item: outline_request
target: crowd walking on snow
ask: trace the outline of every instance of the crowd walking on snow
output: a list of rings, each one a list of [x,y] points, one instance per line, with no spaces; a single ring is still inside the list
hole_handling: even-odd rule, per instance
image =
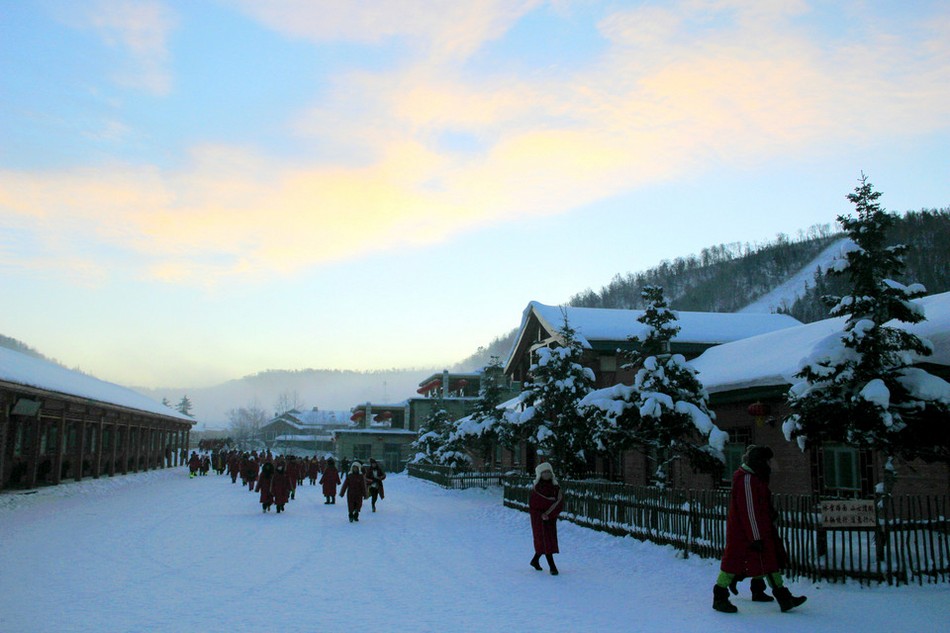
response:
[[[329,456],[301,456],[274,454],[269,450],[244,452],[223,447],[209,452],[192,451],[187,463],[190,478],[205,476],[213,469],[219,476],[227,475],[236,486],[240,478],[240,488],[256,494],[262,513],[285,513],[289,502],[295,500],[297,491],[309,481],[310,488],[320,486],[325,505],[335,505],[337,497],[346,495],[349,522],[358,522],[364,498],[371,500],[372,511],[376,513],[379,500],[385,497],[383,481],[387,473],[373,457],[365,465],[359,461],[344,459],[347,468],[341,477],[334,458]]]

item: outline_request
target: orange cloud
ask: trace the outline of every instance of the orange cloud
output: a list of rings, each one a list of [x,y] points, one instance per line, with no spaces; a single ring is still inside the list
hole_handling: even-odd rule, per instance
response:
[[[899,138],[947,128],[946,103],[950,103],[950,24],[945,15],[896,34],[874,25],[874,37],[820,41],[791,19],[808,11],[804,3],[687,0],[677,5],[613,13],[599,24],[610,48],[586,67],[567,76],[521,77],[508,70],[475,77],[461,77],[452,64],[420,59],[392,72],[338,75],[324,100],[288,123],[291,130],[339,160],[295,164],[253,149],[223,146],[195,148],[188,164],[173,171],[117,165],[52,173],[0,172],[0,219],[45,235],[56,233],[126,249],[141,256],[148,276],[180,282],[292,272],[307,267],[401,247],[435,243],[469,229],[527,216],[562,213],[635,188],[702,170],[710,162],[741,167],[782,156],[806,156],[825,146],[862,141],[871,135]],[[358,36],[372,40],[399,34],[423,34],[434,43],[453,31],[433,17],[416,17],[413,3],[361,3],[347,7],[372,28]],[[349,36],[349,21],[319,23],[308,3],[301,5],[302,19],[290,22],[272,3],[255,2],[245,8],[277,27],[313,39]],[[469,52],[513,19],[498,3],[480,21],[479,34],[461,47]],[[464,133],[479,141],[476,148],[460,152],[439,142],[444,133]],[[723,29],[691,31],[691,22],[726,15]],[[397,20],[398,7],[408,10],[406,21]]]

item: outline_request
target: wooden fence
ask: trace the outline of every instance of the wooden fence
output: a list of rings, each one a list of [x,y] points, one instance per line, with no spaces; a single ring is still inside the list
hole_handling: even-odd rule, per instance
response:
[[[449,466],[425,464],[407,464],[407,471],[410,476],[430,481],[448,489],[463,489],[473,487],[485,487],[502,485],[502,481],[509,473],[497,471],[483,471],[457,472]]]
[[[773,500],[780,517],[777,523],[789,554],[788,576],[835,582],[849,578],[868,583],[900,584],[950,582],[950,528],[948,495],[891,498],[877,504],[876,527],[857,529],[831,529],[822,527],[819,497],[804,495],[774,495]],[[717,490],[666,490],[607,482],[561,481],[566,498],[562,518],[590,528],[673,546],[685,553],[708,558],[721,558],[724,548],[729,492]],[[503,477],[504,505],[526,511],[533,480],[526,476]]]

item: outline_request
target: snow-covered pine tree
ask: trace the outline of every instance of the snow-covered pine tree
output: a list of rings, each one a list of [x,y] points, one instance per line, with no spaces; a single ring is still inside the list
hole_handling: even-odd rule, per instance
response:
[[[175,409],[179,412],[186,416],[193,417],[192,413],[193,405],[191,401],[186,394],[182,398]]]
[[[900,327],[896,323],[914,324],[926,320],[922,307],[911,300],[927,292],[921,284],[905,285],[894,280],[903,270],[904,245],[885,246],[887,230],[894,222],[894,216],[884,211],[877,201],[880,196],[862,172],[859,186],[847,198],[855,205],[856,217],[840,215],[837,220],[855,243],[830,271],[835,275],[848,275],[851,294],[841,297],[823,297],[833,316],[847,316],[843,333],[830,336],[808,357],[787,397],[792,411],[782,425],[787,439],[796,441],[802,450],[828,442],[842,442],[858,448],[880,450],[887,458],[883,482],[878,485],[878,492],[888,492],[896,472],[892,458],[950,461],[946,420],[950,412],[950,384],[912,364],[932,353],[932,344]]]
[[[668,464],[684,456],[694,468],[708,473],[717,470],[724,461],[723,449],[728,435],[714,425],[715,414],[708,409],[708,396],[694,369],[681,354],[670,354],[670,342],[679,332],[676,313],[671,310],[660,286],[646,286],[641,292],[646,308],[637,320],[647,326],[646,332],[631,339],[639,345],[627,355],[627,368],[638,368],[633,385],[618,384],[612,387],[593,391],[580,402],[579,410],[589,421],[595,442],[601,451],[625,450],[632,448],[643,451],[657,463],[653,481],[661,487],[666,485],[669,477]]]
[[[434,408],[420,424],[419,437],[410,445],[416,454],[409,462],[420,464],[440,464],[438,455],[439,451],[445,445],[451,425],[447,411],[441,398],[439,398]]]
[[[580,364],[583,349],[565,315],[563,326],[557,331],[562,343],[553,347],[542,347],[536,351],[537,360],[529,369],[530,379],[523,384],[521,399],[524,409],[520,412],[509,412],[504,424],[499,425],[499,436],[509,444],[518,439],[523,439],[538,451],[539,456],[549,461],[568,477],[580,477],[588,472],[588,461],[593,447],[586,421],[578,414],[577,405],[590,390],[595,378],[592,370]]]
[[[480,456],[487,462],[491,460],[491,451],[495,443],[500,441],[498,427],[503,421],[503,414],[497,407],[502,403],[504,374],[499,356],[491,356],[489,363],[482,369],[479,394],[471,414],[456,421],[454,430],[449,434],[449,443],[459,442],[472,454]]]

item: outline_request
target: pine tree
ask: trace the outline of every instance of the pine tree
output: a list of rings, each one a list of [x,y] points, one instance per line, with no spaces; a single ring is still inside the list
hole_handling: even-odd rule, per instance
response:
[[[410,445],[416,452],[410,462],[420,464],[439,464],[439,452],[445,444],[451,427],[448,413],[441,398],[439,398],[434,408],[420,424],[419,437]]]
[[[191,401],[186,394],[184,395],[176,407],[177,411],[185,415],[190,417],[194,417],[192,414],[193,405]]]
[[[886,246],[885,236],[895,217],[882,209],[876,200],[881,196],[862,173],[860,184],[848,198],[855,206],[856,217],[838,216],[838,221],[855,244],[832,268],[832,275],[848,277],[850,295],[822,297],[832,316],[847,317],[843,333],[831,336],[814,351],[796,377],[800,380],[789,390],[788,401],[792,411],[782,425],[787,439],[797,441],[802,450],[828,442],[842,442],[858,448],[880,450],[887,458],[884,486],[877,487],[882,492],[894,481],[893,457],[949,460],[950,454],[944,420],[950,412],[950,384],[912,365],[915,359],[931,355],[931,343],[889,323],[918,323],[926,319],[922,307],[911,300],[927,292],[921,284],[904,285],[893,280],[902,273],[905,245]]]
[[[647,326],[645,334],[631,338],[638,346],[627,355],[628,367],[639,368],[632,386],[621,384],[592,392],[580,403],[579,410],[589,421],[594,440],[601,451],[635,449],[643,451],[657,463],[653,482],[662,487],[668,483],[668,464],[685,457],[694,468],[708,472],[716,471],[724,461],[723,448],[728,435],[714,425],[715,414],[708,409],[708,396],[695,371],[681,354],[670,354],[670,343],[679,331],[676,313],[671,310],[660,286],[646,286],[641,293],[646,307],[637,321]]]
[[[562,343],[554,347],[543,347],[537,350],[537,361],[529,369],[530,379],[524,383],[521,399],[524,409],[520,412],[509,412],[503,425],[499,425],[500,436],[510,445],[521,438],[537,450],[539,456],[552,462],[555,468],[571,477],[579,477],[588,472],[588,458],[593,457],[590,436],[586,422],[577,412],[577,404],[590,390],[595,378],[593,372],[580,363],[583,350],[565,316],[563,326],[557,331]]]
[[[491,356],[489,363],[482,370],[479,394],[471,414],[456,421],[454,428],[448,439],[450,443],[456,441],[476,455],[480,455],[486,462],[490,460],[490,453],[495,443],[500,441],[499,428],[505,416],[497,407],[502,403],[504,374],[499,356]]]

